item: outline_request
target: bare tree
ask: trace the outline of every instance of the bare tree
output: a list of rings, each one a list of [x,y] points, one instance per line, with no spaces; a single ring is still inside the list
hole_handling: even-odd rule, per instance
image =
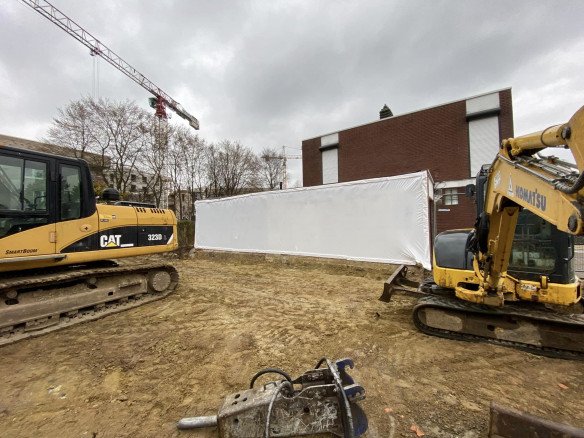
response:
[[[145,144],[145,137],[149,130],[148,114],[134,103],[129,101],[121,102],[113,102],[106,99],[95,100],[87,97],[77,101],[72,102],[64,109],[60,109],[48,133],[50,140],[61,145],[70,147],[80,152],[79,156],[85,158],[98,169],[105,183],[118,189],[123,195],[127,195],[133,173],[137,170],[137,161],[140,156]],[[87,155],[89,151],[94,155]]]
[[[182,171],[184,190],[186,190],[185,203],[189,203],[184,208],[185,213],[191,218],[194,216],[194,201],[201,195],[206,178],[205,165],[204,160],[205,156],[206,142],[197,135],[193,135],[191,130],[185,127],[178,127],[174,134],[174,147],[178,148],[179,154],[182,158]]]
[[[206,197],[217,197],[224,196],[224,192],[222,188],[221,175],[221,164],[219,147],[212,143],[205,151],[205,169],[208,186],[205,192]]]
[[[193,218],[193,202],[204,193],[208,197],[231,196],[241,193],[245,189],[257,189],[265,185],[274,189],[278,184],[277,173],[280,160],[270,158],[278,156],[274,149],[265,149],[263,162],[248,148],[236,141],[225,140],[210,145],[186,128],[174,127],[151,116],[132,102],[116,102],[104,99],[83,98],[60,110],[49,132],[49,137],[56,143],[74,148],[82,154],[90,154],[105,183],[118,189],[126,200],[131,193],[143,201],[154,201],[158,206],[162,203],[168,185],[174,198],[174,208],[179,218]],[[142,186],[142,193],[136,193],[138,185]]]
[[[170,140],[173,134],[173,127],[165,121],[161,120],[155,116],[151,116],[148,126],[149,128],[147,133],[144,137],[144,147],[141,154],[142,159],[138,165],[140,171],[140,176],[146,179],[142,201],[152,201],[158,206],[162,206],[166,204],[167,188],[169,180],[167,175],[168,157],[171,145]]]
[[[182,153],[180,149],[171,144],[166,157],[167,162],[166,167],[170,182],[171,188],[171,196],[173,199],[173,210],[178,218],[181,219],[185,216],[183,199],[182,195],[184,186],[184,176],[185,172]]]
[[[260,182],[262,186],[270,190],[277,188],[282,180],[281,176],[282,170],[282,161],[284,158],[280,152],[277,149],[268,147],[263,149],[260,155],[260,165],[259,172]]]
[[[108,146],[107,152],[111,160],[110,165],[112,172],[114,186],[126,197],[131,181],[137,173],[136,163],[144,147],[144,138],[149,130],[147,123],[147,113],[132,102],[113,102],[105,101],[105,105],[101,106],[99,114],[104,140]]]
[[[258,184],[258,175],[259,163],[257,157],[251,150],[240,143],[228,140],[224,140],[215,145],[211,145],[207,150],[207,158],[206,162],[207,174],[209,185],[209,194],[212,196],[230,196],[240,194],[243,188],[257,188]]]
[[[50,127],[47,134],[49,141],[55,144],[69,148],[75,151],[76,158],[85,158],[85,152],[92,150],[95,145],[97,126],[94,113],[92,110],[92,99],[87,96],[78,101],[73,101],[64,109],[59,108],[57,116],[53,120],[53,126]]]

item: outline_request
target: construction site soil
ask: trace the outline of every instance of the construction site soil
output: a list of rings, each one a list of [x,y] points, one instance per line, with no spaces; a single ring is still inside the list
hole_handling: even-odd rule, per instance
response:
[[[206,253],[187,260],[167,259],[177,266],[182,279],[176,292],[163,300],[104,318],[0,348],[0,436],[5,437],[217,437],[217,430],[176,431],[176,421],[184,416],[215,415],[225,395],[246,388],[253,373],[266,366],[280,367],[295,376],[313,367],[320,357],[353,357],[356,366],[351,375],[366,388],[367,398],[361,403],[370,420],[367,437],[419,436],[434,437],[480,437],[488,435],[489,402],[493,401],[549,419],[584,428],[584,363],[541,357],[499,346],[461,342],[429,337],[417,332],[410,319],[415,298],[399,295],[389,304],[378,301],[385,280],[394,267],[278,257],[232,256]]]

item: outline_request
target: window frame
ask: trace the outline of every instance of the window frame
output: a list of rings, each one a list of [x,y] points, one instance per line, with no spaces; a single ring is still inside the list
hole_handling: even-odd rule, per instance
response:
[[[442,188],[442,193],[443,205],[446,206],[454,206],[459,205],[459,197],[458,188],[444,188],[443,190]]]
[[[18,159],[22,161],[20,180],[20,192],[23,197],[26,168],[26,162],[33,162],[42,163],[45,165],[46,197],[47,197],[45,210],[24,210],[22,205],[20,210],[0,209],[0,214],[4,216],[52,216],[51,205],[50,200],[52,195],[51,178],[52,167],[51,166],[51,161],[42,157],[31,156],[27,154],[14,153],[4,153],[3,151],[2,156]]]

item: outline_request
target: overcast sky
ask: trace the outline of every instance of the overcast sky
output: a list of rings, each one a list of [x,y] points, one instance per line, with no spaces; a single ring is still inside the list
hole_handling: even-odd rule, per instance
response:
[[[258,151],[267,146],[301,148],[301,140],[374,120],[385,103],[396,115],[502,88],[512,87],[516,135],[566,121],[584,102],[584,1],[411,1],[282,1],[100,0],[50,0],[54,4],[173,97],[201,121],[200,135],[210,141],[233,138]],[[0,1],[0,133],[33,139],[42,139],[58,108],[93,91],[93,59],[84,46],[18,0]],[[100,65],[100,97],[133,100],[147,109],[148,93],[103,61]],[[290,160],[292,182],[301,178],[300,160]],[[296,149],[287,150],[291,154],[301,153]],[[176,117],[171,122],[185,123]]]

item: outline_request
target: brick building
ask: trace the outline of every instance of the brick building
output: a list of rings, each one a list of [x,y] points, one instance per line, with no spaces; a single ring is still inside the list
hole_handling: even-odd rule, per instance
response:
[[[428,169],[435,183],[434,199],[437,231],[472,226],[476,217],[474,201],[462,195],[466,185],[472,183],[481,165],[492,162],[502,139],[513,136],[512,90],[508,88],[405,114],[393,116],[387,107],[383,108],[377,121],[304,140],[302,146],[304,186],[310,186],[403,174]]]

